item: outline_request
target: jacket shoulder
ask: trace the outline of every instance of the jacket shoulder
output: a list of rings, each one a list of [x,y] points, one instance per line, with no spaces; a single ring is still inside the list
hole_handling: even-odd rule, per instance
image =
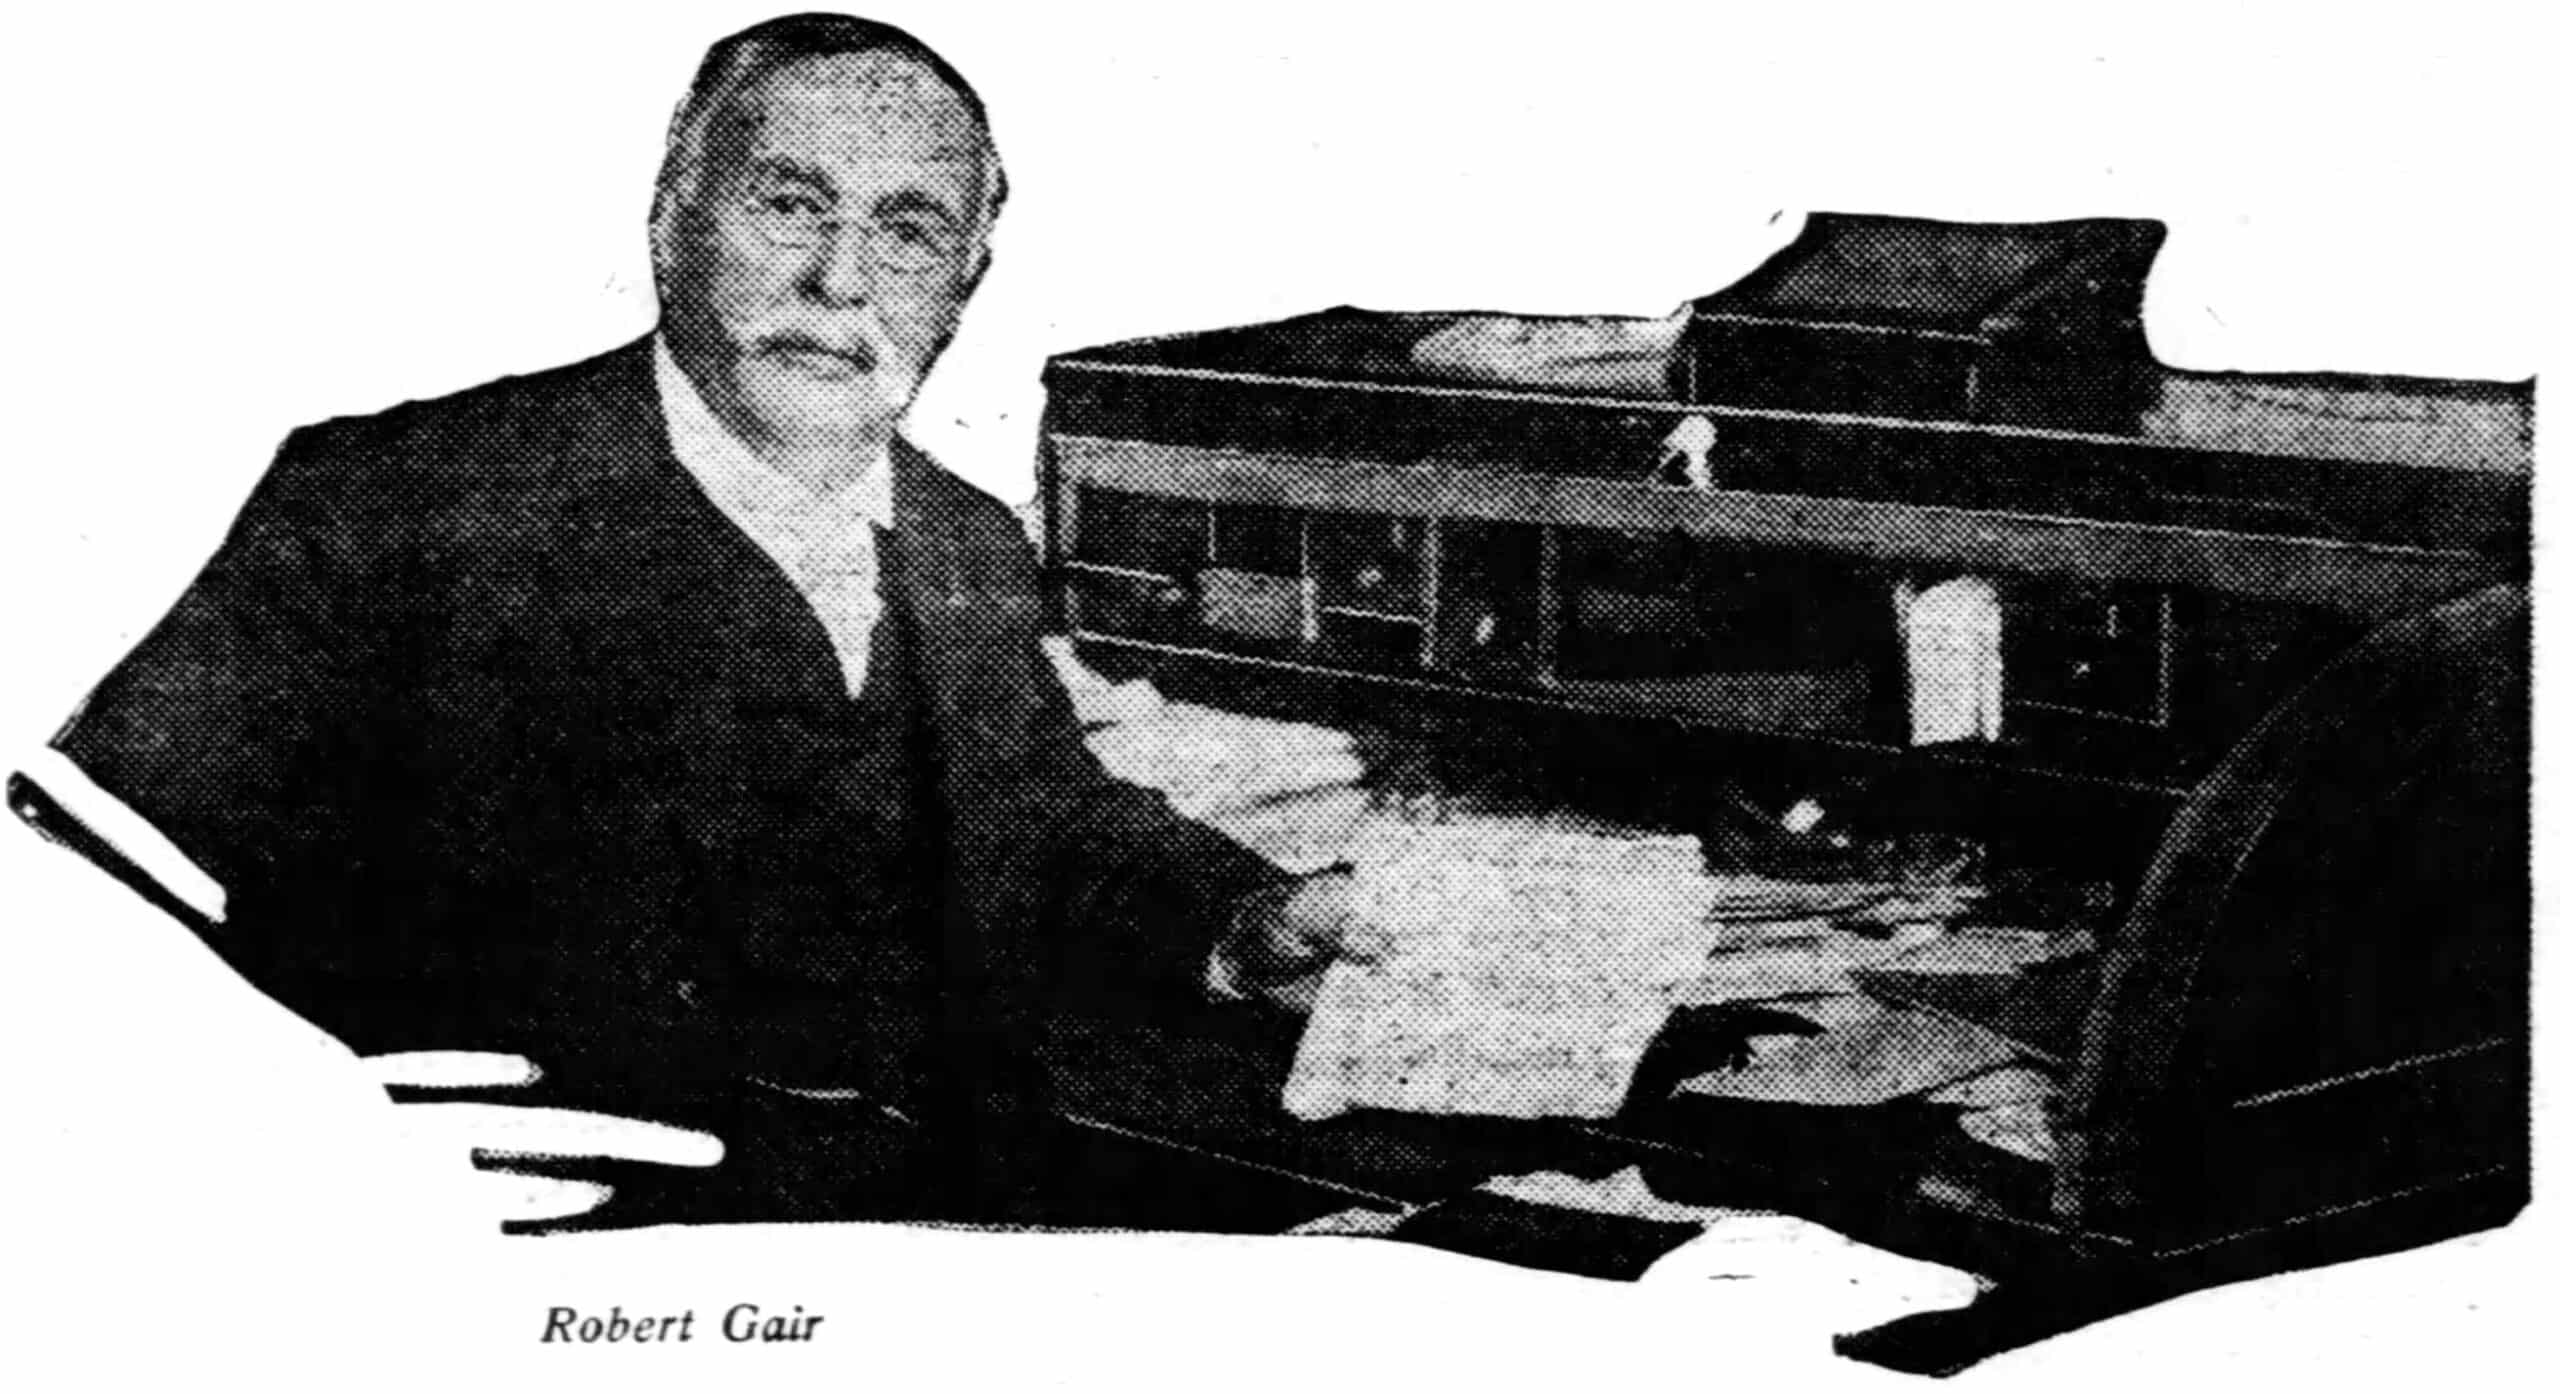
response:
[[[902,476],[900,510],[916,509],[954,541],[975,552],[1009,553],[1029,549],[1030,536],[1020,512],[997,496],[955,474],[925,452],[900,438],[894,450]]]
[[[927,505],[978,521],[1011,513],[1005,504],[994,494],[952,472],[936,458],[899,435],[893,446],[893,459],[903,467],[917,498]]]
[[[405,456],[428,455],[434,463],[466,458],[500,466],[543,459],[564,431],[589,424],[602,415],[646,415],[655,411],[646,339],[573,364],[527,374],[508,376],[440,397],[408,401],[378,412],[337,417],[299,428],[286,439],[285,456],[328,456],[378,466],[400,463]]]
[[[418,545],[440,550],[501,545],[514,536],[539,536],[556,512],[540,503],[588,492],[594,481],[630,471],[632,462],[662,440],[645,341],[567,367],[500,379],[440,398],[407,402],[378,413],[333,418],[290,432],[233,527],[294,534],[306,545],[343,558],[382,558]]]
[[[899,473],[897,531],[906,539],[907,556],[924,567],[917,579],[927,594],[941,594],[947,604],[992,603],[1038,622],[1042,590],[1036,557],[1022,519],[994,495],[950,472],[901,437],[893,448],[893,462]]]

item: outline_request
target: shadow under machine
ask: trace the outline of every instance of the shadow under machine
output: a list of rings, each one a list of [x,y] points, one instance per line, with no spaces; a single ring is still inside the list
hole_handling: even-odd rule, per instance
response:
[[[1799,240],[1750,276],[1663,322],[1329,311],[1269,324],[1115,344],[1053,359],[1044,461],[1049,561],[1063,620],[1089,664],[1187,693],[1383,731],[1445,781],[1475,760],[1518,795],[1707,834],[1738,798],[1818,789],[1903,838],[1934,833],[2117,889],[2085,925],[2093,949],[2051,969],[1987,977],[1866,975],[1867,992],[2002,1033],[2062,1081],[2048,1160],[1932,1143],[1898,1154],[1824,1146],[1764,1111],[1644,1105],[1584,1132],[1637,1148],[1667,1183],[1717,1201],[1771,1180],[1852,1232],[1994,1278],[1992,1307],[1860,1337],[1869,1359],[1932,1369],[2182,1289],[2502,1224],[2525,1200],[2527,392],[2516,386],[2397,378],[2179,373],[2152,363],[2139,314],[2158,224],[2109,220],[2006,226],[1815,214]]]

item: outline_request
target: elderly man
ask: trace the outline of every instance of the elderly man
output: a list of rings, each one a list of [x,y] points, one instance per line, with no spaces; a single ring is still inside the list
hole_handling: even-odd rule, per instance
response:
[[[1037,1112],[1041,1027],[1062,995],[1107,1003],[1288,995],[1339,949],[1350,926],[1337,883],[1294,880],[1096,767],[1037,643],[1040,611],[1030,553],[1012,516],[899,439],[894,429],[984,271],[1004,181],[981,100],[943,60],[903,31],[841,16],[801,15],[757,25],[712,49],[674,123],[652,223],[663,323],[655,336],[577,365],[293,433],[216,555],[170,614],[93,695],[56,745],[223,883],[230,910],[214,944],[248,978],[362,1052],[440,1048],[519,1052],[557,1071],[760,1082],[868,1107],[928,1134],[979,1136],[989,1118]]]

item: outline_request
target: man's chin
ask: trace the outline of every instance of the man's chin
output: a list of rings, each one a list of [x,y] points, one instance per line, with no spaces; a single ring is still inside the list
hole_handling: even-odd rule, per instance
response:
[[[847,381],[812,380],[798,383],[768,379],[747,384],[743,402],[767,435],[779,442],[875,441],[893,430],[908,406],[907,394],[883,390],[887,385],[870,376]]]

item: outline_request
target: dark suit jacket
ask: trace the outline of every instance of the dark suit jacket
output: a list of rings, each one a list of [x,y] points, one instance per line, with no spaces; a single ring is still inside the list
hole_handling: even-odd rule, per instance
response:
[[[357,1048],[506,1048],[680,1073],[792,1072],[837,1043],[851,1080],[909,1100],[939,1088],[963,1099],[1027,1088],[1041,1019],[1071,978],[1123,997],[1198,996],[1211,943],[1243,895],[1279,880],[1273,868],[1096,766],[1036,640],[1042,611],[1029,546],[1006,510],[901,443],[894,454],[896,590],[925,717],[924,808],[934,854],[906,871],[929,879],[940,944],[920,962],[885,965],[785,903],[809,877],[764,875],[782,860],[843,858],[823,815],[854,711],[823,629],[781,571],[715,508],[672,456],[644,341],[570,367],[294,432],[218,552],[172,612],[93,695],[56,744],[216,875],[230,897],[217,948],[257,984]],[[867,1078],[865,1033],[924,1034],[924,1077]]]

